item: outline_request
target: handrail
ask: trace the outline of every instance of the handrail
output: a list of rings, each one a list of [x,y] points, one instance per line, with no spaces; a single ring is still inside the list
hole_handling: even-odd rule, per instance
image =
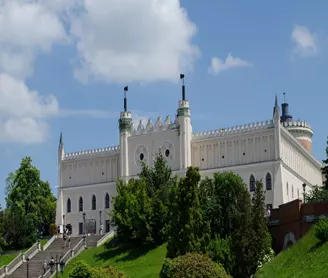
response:
[[[5,277],[6,271],[6,266],[2,266],[0,269],[0,277]]]
[[[76,245],[73,249],[72,252],[73,250],[74,257],[75,255],[80,248],[81,250],[81,248],[84,244],[84,239],[81,239]]]
[[[51,239],[49,239],[47,243],[44,245],[42,249],[43,251],[47,249],[56,238],[58,236],[54,235]]]
[[[98,247],[103,244],[110,238],[111,238],[115,235],[115,231],[111,231],[107,233],[104,236],[98,240],[96,246]]]
[[[19,255],[6,266],[6,272],[7,274],[11,272],[12,269],[16,267],[19,263],[20,261],[22,264],[23,260],[23,253],[20,253]]]
[[[36,242],[33,246],[28,249],[23,255],[24,255],[24,259],[28,258],[30,259],[34,256],[30,256],[37,250],[39,250],[39,242]]]

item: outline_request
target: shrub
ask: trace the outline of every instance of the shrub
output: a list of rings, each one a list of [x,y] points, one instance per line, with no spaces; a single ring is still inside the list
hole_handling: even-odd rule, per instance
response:
[[[328,240],[328,219],[324,217],[320,217],[317,223],[316,223],[314,227],[315,229],[315,236],[322,242],[327,242]]]
[[[217,264],[211,260],[208,256],[200,254],[192,253],[188,253],[188,254],[178,257],[172,260],[168,259],[165,260],[160,274],[160,278],[196,278],[227,278],[228,276],[226,272],[220,264]]]
[[[57,225],[53,223],[53,224],[50,225],[50,235],[53,236],[57,234],[58,233],[58,229]]]
[[[82,261],[76,261],[78,262],[74,263],[73,268],[69,273],[69,278],[92,278],[92,268],[85,262],[81,260]]]
[[[231,273],[233,265],[233,255],[231,251],[231,241],[230,237],[226,239],[217,238],[211,241],[208,247],[208,254],[211,259],[215,262],[221,264],[228,273]]]
[[[127,278],[127,276],[123,273],[119,271],[115,268],[111,266],[109,266],[105,268],[93,268],[92,271],[92,278]]]

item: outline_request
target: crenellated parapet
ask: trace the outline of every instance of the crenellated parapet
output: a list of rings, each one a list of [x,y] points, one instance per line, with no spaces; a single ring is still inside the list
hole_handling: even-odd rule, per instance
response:
[[[113,147],[109,147],[97,149],[87,150],[76,152],[68,153],[63,156],[63,160],[69,160],[82,159],[94,157],[99,157],[116,155],[118,154],[120,150],[120,146],[111,146]]]
[[[132,131],[132,136],[135,136],[145,134],[160,132],[165,131],[173,130],[177,128],[177,122],[176,118],[174,122],[171,121],[171,117],[168,115],[163,122],[161,116],[158,117],[154,125],[151,118],[148,119],[146,125],[142,122],[144,121],[140,119],[136,130],[134,127]]]
[[[259,130],[263,130],[273,128],[274,126],[273,120],[267,120],[267,121],[252,123],[247,124],[234,127],[226,128],[196,133],[193,134],[193,139],[197,139],[215,137],[219,137],[230,136],[243,133],[251,132]]]
[[[305,128],[312,130],[312,127],[305,121],[290,121],[288,122],[284,122],[282,123],[284,127],[289,128],[297,127],[298,129],[298,127]]]

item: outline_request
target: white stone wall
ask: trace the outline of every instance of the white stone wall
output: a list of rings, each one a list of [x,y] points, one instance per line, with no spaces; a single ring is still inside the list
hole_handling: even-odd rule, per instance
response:
[[[179,156],[180,150],[178,130],[170,130],[159,132],[148,133],[129,137],[128,141],[129,155],[129,175],[133,176],[137,175],[140,171],[141,164],[138,162],[140,154],[143,153],[148,165],[152,165],[155,156],[159,151],[162,147],[162,152],[166,152],[165,151],[167,147],[170,149],[170,157],[166,158],[165,153],[163,155],[167,160],[168,165],[170,166],[172,170],[178,170],[180,162]],[[163,145],[168,146],[164,148],[163,149]]]
[[[99,230],[100,221],[100,216],[99,212],[101,209],[102,223],[105,230],[105,221],[110,219],[108,214],[112,208],[112,204],[110,202],[110,208],[105,210],[105,197],[107,192],[110,196],[110,200],[112,200],[112,197],[116,196],[116,182],[111,183],[107,183],[87,185],[75,187],[67,188],[63,188],[63,206],[64,210],[63,213],[65,216],[65,224],[72,224],[72,231],[74,236],[79,233],[79,223],[83,221],[83,213],[86,212],[86,219],[95,219],[96,221],[97,233]],[[92,210],[92,199],[93,193],[96,197],[96,210]],[[79,199],[81,196],[83,199],[83,211],[79,211]],[[71,212],[67,212],[67,201],[69,197],[71,201]],[[62,224],[62,220],[58,223]]]
[[[306,183],[310,185],[322,185],[322,176],[321,169],[322,165],[321,162],[315,159],[312,154],[307,151],[286,129],[282,128],[281,143],[281,157],[286,169],[290,169],[294,174],[296,176],[301,179]]]

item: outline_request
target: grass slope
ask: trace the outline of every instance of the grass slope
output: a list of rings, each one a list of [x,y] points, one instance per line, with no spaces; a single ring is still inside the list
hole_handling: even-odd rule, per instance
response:
[[[90,248],[80,253],[78,256],[71,260],[65,268],[65,272],[61,277],[69,278],[69,273],[73,267],[74,261],[83,260],[89,265],[93,267],[98,267],[113,266],[127,275],[132,278],[151,278],[158,277],[160,271],[166,254],[166,246],[165,244],[155,248],[148,246],[134,247],[128,246],[124,247],[111,247],[110,242],[98,247]]]
[[[281,253],[269,263],[267,264],[257,273],[256,278],[290,278],[294,277],[303,278],[328,278],[328,269],[327,265],[328,259],[328,243],[321,244],[314,234],[314,229],[311,229],[305,237],[301,239],[298,243]]]
[[[2,255],[0,255],[0,267],[7,265],[14,259],[15,259],[17,255],[21,252],[25,252],[30,248],[27,248],[20,251],[11,251],[10,253]],[[49,240],[47,239],[42,239],[41,241],[40,239],[41,247],[45,245],[45,243]]]

